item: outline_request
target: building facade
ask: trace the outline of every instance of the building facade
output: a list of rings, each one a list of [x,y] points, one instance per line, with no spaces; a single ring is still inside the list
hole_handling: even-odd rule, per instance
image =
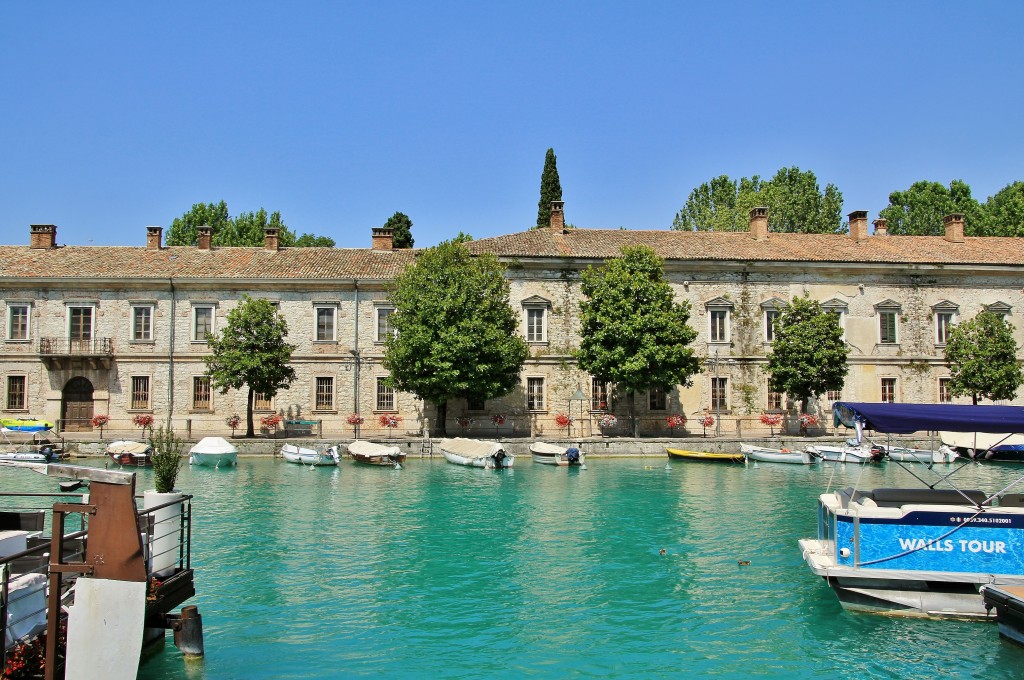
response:
[[[785,396],[771,393],[765,370],[773,316],[791,298],[808,294],[838,316],[850,349],[850,373],[841,393],[825,395],[814,408],[824,414],[835,399],[931,403],[951,401],[943,350],[951,326],[986,309],[1004,315],[1013,325],[1024,298],[1024,244],[1013,238],[964,238],[962,216],[947,216],[945,237],[888,237],[883,219],[869,236],[866,212],[850,213],[850,235],[768,233],[766,210],[753,210],[748,233],[566,229],[561,204],[555,205],[551,226],[468,243],[472,253],[495,253],[508,267],[512,302],[531,352],[518,389],[505,397],[484,403],[450,402],[448,430],[469,435],[597,435],[602,413],[625,414],[624,394],[577,369],[571,353],[579,344],[580,273],[635,244],[649,245],[665,260],[665,273],[678,299],[688,301],[704,369],[689,386],[634,395],[641,434],[673,435],[667,416],[683,413],[698,432],[694,414],[714,413],[719,431],[754,434],[762,428],[757,416],[765,410],[793,411]],[[142,414],[190,433],[224,432],[226,417],[245,414],[247,393],[213,391],[205,374],[206,332],[217,332],[244,295],[269,299],[287,320],[297,378],[290,388],[274,396],[257,395],[256,417],[275,413],[292,422],[317,423],[325,436],[353,436],[349,414],[364,416],[363,437],[394,434],[377,426],[378,415],[401,415],[398,434],[417,434],[435,409],[411,395],[390,391],[381,362],[390,313],[388,286],[415,260],[416,250],[393,249],[389,232],[374,228],[370,249],[278,248],[277,231],[268,228],[263,248],[211,248],[209,230],[201,228],[197,247],[165,247],[160,227],[147,227],[145,247],[59,246],[54,225],[31,225],[28,246],[0,246],[0,302],[5,321],[2,345],[3,417],[33,416],[58,421],[65,432],[93,430],[93,417],[105,414],[112,430],[130,430],[133,417]],[[572,416],[568,432],[555,421],[558,414]]]

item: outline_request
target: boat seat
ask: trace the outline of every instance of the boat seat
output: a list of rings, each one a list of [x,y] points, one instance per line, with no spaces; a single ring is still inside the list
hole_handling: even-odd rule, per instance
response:
[[[32,532],[41,532],[44,526],[45,516],[45,510],[33,510],[31,511],[0,511],[0,530],[20,530]]]
[[[1024,507],[1024,494],[1018,493],[1008,493],[999,498],[999,505],[1003,507]]]
[[[979,490],[930,489],[926,488],[881,488],[861,494],[871,498],[879,507],[899,507],[907,504],[982,505],[989,495]]]

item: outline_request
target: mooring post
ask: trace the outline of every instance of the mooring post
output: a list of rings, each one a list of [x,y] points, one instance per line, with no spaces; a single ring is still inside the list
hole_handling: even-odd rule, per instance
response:
[[[202,620],[197,607],[192,604],[181,609],[180,615],[176,617],[168,616],[173,632],[175,646],[182,652],[185,657],[204,657],[204,650]]]

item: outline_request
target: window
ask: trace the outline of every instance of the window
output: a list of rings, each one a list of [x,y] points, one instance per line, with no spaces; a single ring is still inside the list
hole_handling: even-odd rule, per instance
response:
[[[897,344],[897,314],[894,312],[879,312],[879,340],[881,344]]]
[[[315,341],[323,342],[336,341],[336,308],[333,306],[315,306],[315,313],[316,324],[315,335]]]
[[[69,344],[72,351],[90,351],[92,346],[93,330],[93,307],[70,307],[68,311],[69,315],[68,320],[69,324],[68,331]]]
[[[592,378],[591,387],[591,398],[592,402],[591,407],[591,411],[605,411],[608,407],[608,382],[597,378]]]
[[[207,376],[193,376],[192,410],[211,410],[211,389],[210,378]]]
[[[896,400],[896,378],[881,378],[881,401],[887,403],[894,403]]]
[[[8,328],[7,339],[14,341],[26,341],[30,339],[29,332],[30,306],[27,304],[12,304],[8,306]]]
[[[214,332],[214,306],[193,306],[193,327],[192,342],[206,342],[206,336]]]
[[[542,343],[546,341],[546,309],[542,307],[530,307],[526,309],[527,319],[527,331],[526,338],[528,342]]]
[[[837,390],[828,390],[826,393],[826,399],[831,403],[837,402],[842,400],[841,391]]]
[[[784,398],[784,393],[772,391],[769,382],[769,386],[767,395],[767,410],[783,410]]]
[[[543,411],[545,408],[544,395],[544,378],[540,377],[527,377],[527,407],[529,411]]]
[[[781,313],[777,310],[765,310],[765,338],[766,342],[773,342],[775,334],[774,329],[774,325]]]
[[[953,314],[950,312],[939,312],[935,314],[936,330],[936,343],[942,345],[946,344],[948,340],[950,329],[953,323]]]
[[[709,315],[710,321],[710,342],[728,342],[728,318],[729,314],[728,310],[720,309],[711,310]]]
[[[138,305],[131,308],[132,327],[131,330],[131,338],[133,342],[149,342],[153,340],[153,307],[150,305]]]
[[[467,401],[467,411],[481,412],[486,410],[486,403],[484,399],[468,398]]]
[[[984,310],[1005,318],[1006,316],[1010,315],[1012,308],[1011,306],[1003,302],[996,302],[988,305],[983,305]]]
[[[150,380],[149,376],[131,376],[131,395],[130,410],[146,410],[150,409]]]
[[[387,384],[387,378],[379,376],[376,380],[376,410],[381,411],[395,411],[395,396],[394,389]]]
[[[824,311],[832,313],[835,317],[842,334],[841,337],[845,341],[845,321],[848,310],[848,306],[846,302],[838,298],[834,298],[822,303],[822,307]]]
[[[667,410],[667,393],[664,387],[656,386],[649,389],[649,410],[654,411],[663,411]]]
[[[27,409],[27,378],[23,375],[9,375],[7,378],[7,390],[6,409],[13,411],[22,411]]]
[[[388,335],[397,335],[396,331],[391,324],[391,316],[396,310],[392,307],[377,306],[376,309],[376,333],[375,342],[382,343],[386,341]]]
[[[728,378],[721,377],[712,378],[711,405],[713,411],[717,413],[728,409],[727,396]]]
[[[334,381],[333,377],[315,377],[315,410],[320,411],[326,411],[333,410],[334,406]]]
[[[253,411],[269,411],[273,410],[272,397],[266,394],[258,392],[254,394]]]
[[[951,384],[951,378],[945,377],[938,379],[938,402],[943,404],[948,403],[952,403]]]

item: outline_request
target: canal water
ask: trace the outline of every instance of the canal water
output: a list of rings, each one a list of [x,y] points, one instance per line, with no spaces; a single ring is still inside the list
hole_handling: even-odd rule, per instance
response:
[[[545,467],[520,456],[513,470],[487,471],[455,466],[438,458],[411,458],[401,470],[359,466],[346,459],[339,468],[312,469],[269,459],[243,458],[236,469],[183,468],[178,487],[194,496],[193,558],[207,655],[200,663],[185,662],[172,644],[143,664],[141,679],[330,678],[377,676],[405,678],[560,677],[798,677],[827,676],[869,678],[1022,677],[1024,650],[1000,639],[994,624],[909,620],[843,612],[831,590],[803,565],[796,540],[816,534],[816,495],[830,487],[918,486],[911,475],[892,462],[881,467],[850,465],[730,465],[669,461],[662,457],[589,460],[587,470]],[[962,488],[1001,489],[1024,471],[1022,467],[972,464],[954,475]],[[151,472],[141,472],[138,489],[151,487]],[[2,471],[28,483],[27,472]]]

